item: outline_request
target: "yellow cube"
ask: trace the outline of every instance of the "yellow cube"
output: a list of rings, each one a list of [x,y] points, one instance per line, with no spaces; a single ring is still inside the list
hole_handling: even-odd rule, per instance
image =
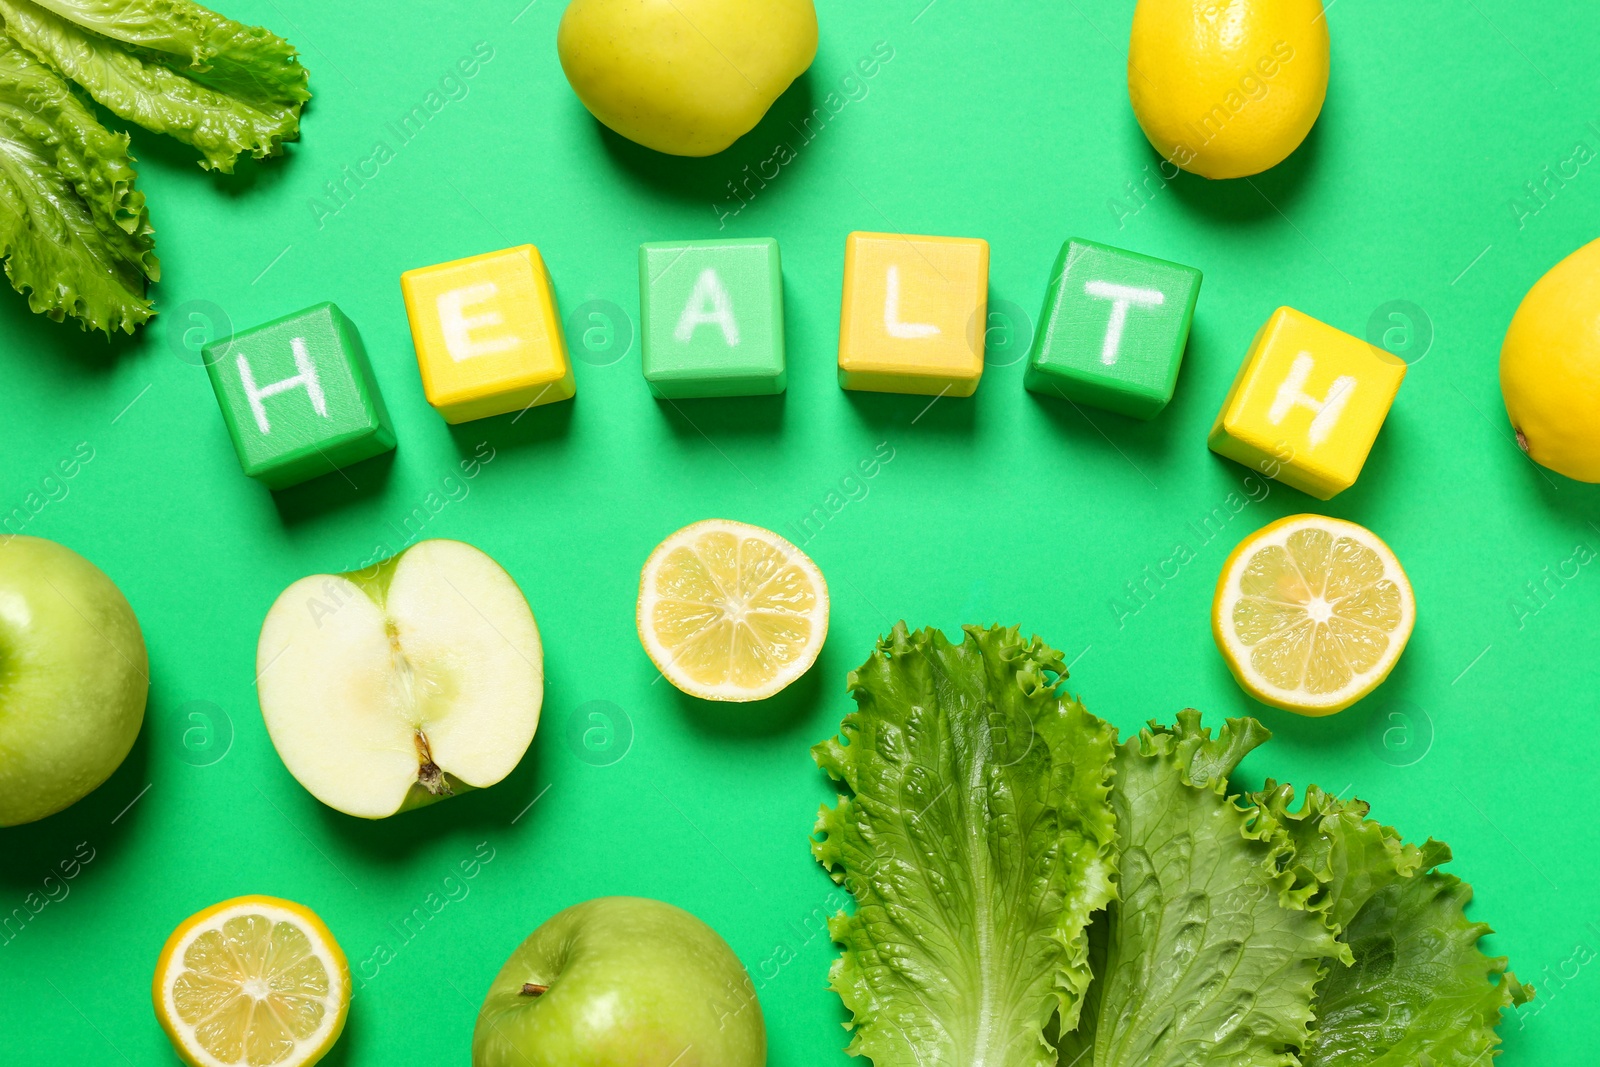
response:
[[[839,381],[844,389],[933,395],[972,396],[983,372],[983,350],[987,313],[988,244],[984,240],[855,232],[847,237],[839,353]]]
[[[549,276],[537,248],[525,245],[402,273],[401,284],[427,401],[452,425],[571,398],[576,390]]]
[[[1324,501],[1355,483],[1406,372],[1406,363],[1389,353],[1285,306],[1276,310],[1256,336],[1209,436],[1209,447],[1217,453],[1247,465]]]

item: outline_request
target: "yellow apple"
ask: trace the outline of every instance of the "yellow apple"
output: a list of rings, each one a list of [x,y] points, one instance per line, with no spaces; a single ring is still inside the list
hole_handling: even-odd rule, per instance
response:
[[[558,30],[558,52],[563,69],[577,96],[597,119],[621,135],[660,152],[684,156],[709,156],[725,149],[759,122],[772,104],[814,60],[819,32],[812,0],[572,0]]]

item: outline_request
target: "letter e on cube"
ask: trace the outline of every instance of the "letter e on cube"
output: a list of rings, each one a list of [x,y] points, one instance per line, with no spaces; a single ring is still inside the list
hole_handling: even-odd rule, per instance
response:
[[[575,384],[548,272],[538,250],[530,244],[404,272],[401,283],[427,402],[453,425],[568,399],[575,394]]]

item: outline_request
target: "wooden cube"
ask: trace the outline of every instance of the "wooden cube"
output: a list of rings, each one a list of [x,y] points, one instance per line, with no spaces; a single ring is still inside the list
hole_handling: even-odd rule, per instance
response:
[[[847,237],[839,353],[839,381],[844,389],[964,397],[975,393],[983,371],[983,348],[987,322],[988,244],[984,240],[856,232]]]
[[[786,386],[782,276],[778,245],[774,238],[642,244],[639,253],[643,374],[654,395],[666,398],[715,397],[782,393]]]
[[[323,303],[244,331],[203,348],[208,374],[244,472],[272,488],[281,489],[395,448],[395,437],[356,326],[333,303]]]
[[[1155,417],[1172,399],[1202,279],[1200,270],[1090,241],[1070,240],[1063,245],[1056,261],[1025,377],[1027,389],[1143,419]]]
[[[1256,335],[1209,436],[1209,447],[1219,454],[1255,468],[1321,500],[1330,499],[1356,482],[1404,377],[1407,364],[1391,354],[1288,307],[1278,308]]]
[[[401,283],[426,398],[448,423],[456,424],[568,399],[575,395],[575,383],[549,275],[536,247],[525,245],[404,272]]]

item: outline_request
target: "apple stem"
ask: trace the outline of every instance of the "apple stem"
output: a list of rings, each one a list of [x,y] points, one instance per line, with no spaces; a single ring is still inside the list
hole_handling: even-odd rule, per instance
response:
[[[1526,437],[1520,428],[1514,428],[1516,442],[1521,450],[1526,454],[1529,454],[1529,447]]]
[[[413,734],[419,761],[417,780],[433,796],[453,796],[453,791],[440,767],[432,760],[430,747],[426,736],[419,729]]]
[[[521,990],[521,995],[533,997],[537,997],[547,992],[549,987],[545,985],[530,983],[525,983]]]

